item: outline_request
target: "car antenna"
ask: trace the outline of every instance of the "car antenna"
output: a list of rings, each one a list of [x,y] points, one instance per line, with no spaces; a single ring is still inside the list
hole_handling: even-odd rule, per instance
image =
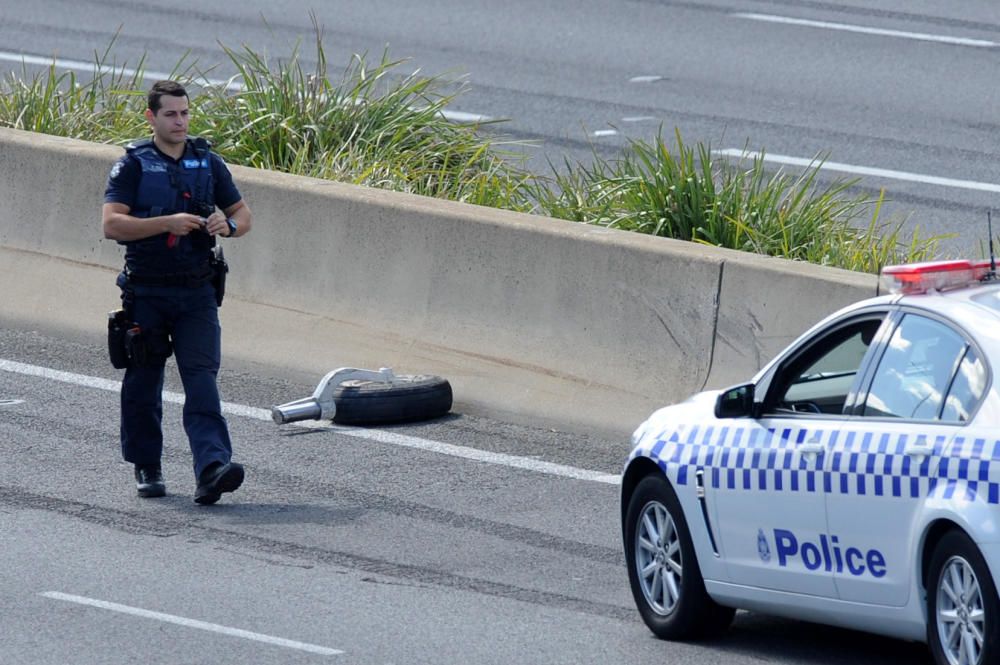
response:
[[[989,279],[996,279],[996,261],[994,249],[994,241],[992,233],[991,216],[991,209],[987,209],[989,241],[990,263],[990,270],[988,276]]]

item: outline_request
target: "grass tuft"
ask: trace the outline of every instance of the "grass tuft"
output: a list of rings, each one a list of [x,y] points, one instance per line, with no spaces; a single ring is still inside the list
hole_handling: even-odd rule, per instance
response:
[[[937,255],[941,236],[921,237],[918,228],[908,235],[903,234],[903,221],[893,223],[880,220],[884,191],[874,199],[849,193],[860,181],[839,179],[823,186],[817,179],[823,162],[819,159],[797,176],[780,170],[770,174],[765,168],[763,152],[750,157],[748,153],[738,160],[714,159],[709,145],[686,146],[679,132],[675,132],[677,148],[672,152],[659,134],[654,142],[633,141],[619,159],[608,161],[595,157],[593,165],[566,165],[564,172],[555,176],[554,185],[535,188],[541,210],[549,216],[813,263],[875,273],[886,264],[927,260]]]

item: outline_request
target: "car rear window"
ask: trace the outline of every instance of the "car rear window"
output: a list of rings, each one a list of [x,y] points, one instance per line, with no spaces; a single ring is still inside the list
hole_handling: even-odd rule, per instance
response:
[[[868,394],[863,415],[935,420],[940,418],[943,403],[960,362],[966,354],[967,345],[963,338],[942,323],[908,313],[896,329],[880,361]],[[950,409],[948,418],[958,420],[968,416],[968,406],[964,409]]]

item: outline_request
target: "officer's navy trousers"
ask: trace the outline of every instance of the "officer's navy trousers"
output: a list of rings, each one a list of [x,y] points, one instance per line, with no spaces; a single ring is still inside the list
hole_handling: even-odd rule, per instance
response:
[[[207,284],[200,287],[136,287],[132,307],[132,319],[145,331],[157,330],[169,331],[177,364],[184,389],[183,425],[192,451],[195,476],[213,462],[229,463],[231,456],[231,442],[226,421],[222,415],[216,379],[220,365],[221,331],[213,286]],[[162,392],[166,357],[153,358],[146,366],[127,368],[121,389],[121,442],[123,459],[134,464],[159,464],[163,449],[162,418]]]

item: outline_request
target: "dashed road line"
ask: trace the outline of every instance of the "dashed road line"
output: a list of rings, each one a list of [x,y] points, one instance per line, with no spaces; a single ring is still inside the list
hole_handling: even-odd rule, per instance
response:
[[[150,70],[139,70],[123,67],[116,67],[108,65],[97,66],[97,62],[88,62],[69,59],[0,51],[0,61],[4,61],[46,67],[54,66],[61,69],[88,72],[93,72],[97,70],[102,74],[110,74],[134,77],[141,73],[144,80],[157,80],[170,79],[172,74]],[[234,90],[242,89],[242,85],[226,80],[202,78],[199,82],[215,86],[225,86],[229,89]]]
[[[39,594],[43,597],[97,608],[186,627],[264,643],[285,648],[326,656],[341,655],[344,651],[317,645],[263,634],[245,630],[178,616],[81,596],[52,591]]]
[[[803,167],[817,167],[823,170],[906,181],[952,188],[964,189],[994,193],[1000,193],[1000,184],[963,180],[880,168],[825,161],[815,158],[803,158],[784,155],[763,153],[738,149],[725,149],[723,150],[714,150],[713,154],[732,157],[745,157],[749,159],[761,159],[766,162]]]
[[[893,30],[850,24],[802,19],[777,15],[750,13],[734,13],[730,16],[742,19],[831,30],[930,42],[952,45],[994,49],[1000,47],[1000,43],[994,41],[946,36],[933,34]]]

